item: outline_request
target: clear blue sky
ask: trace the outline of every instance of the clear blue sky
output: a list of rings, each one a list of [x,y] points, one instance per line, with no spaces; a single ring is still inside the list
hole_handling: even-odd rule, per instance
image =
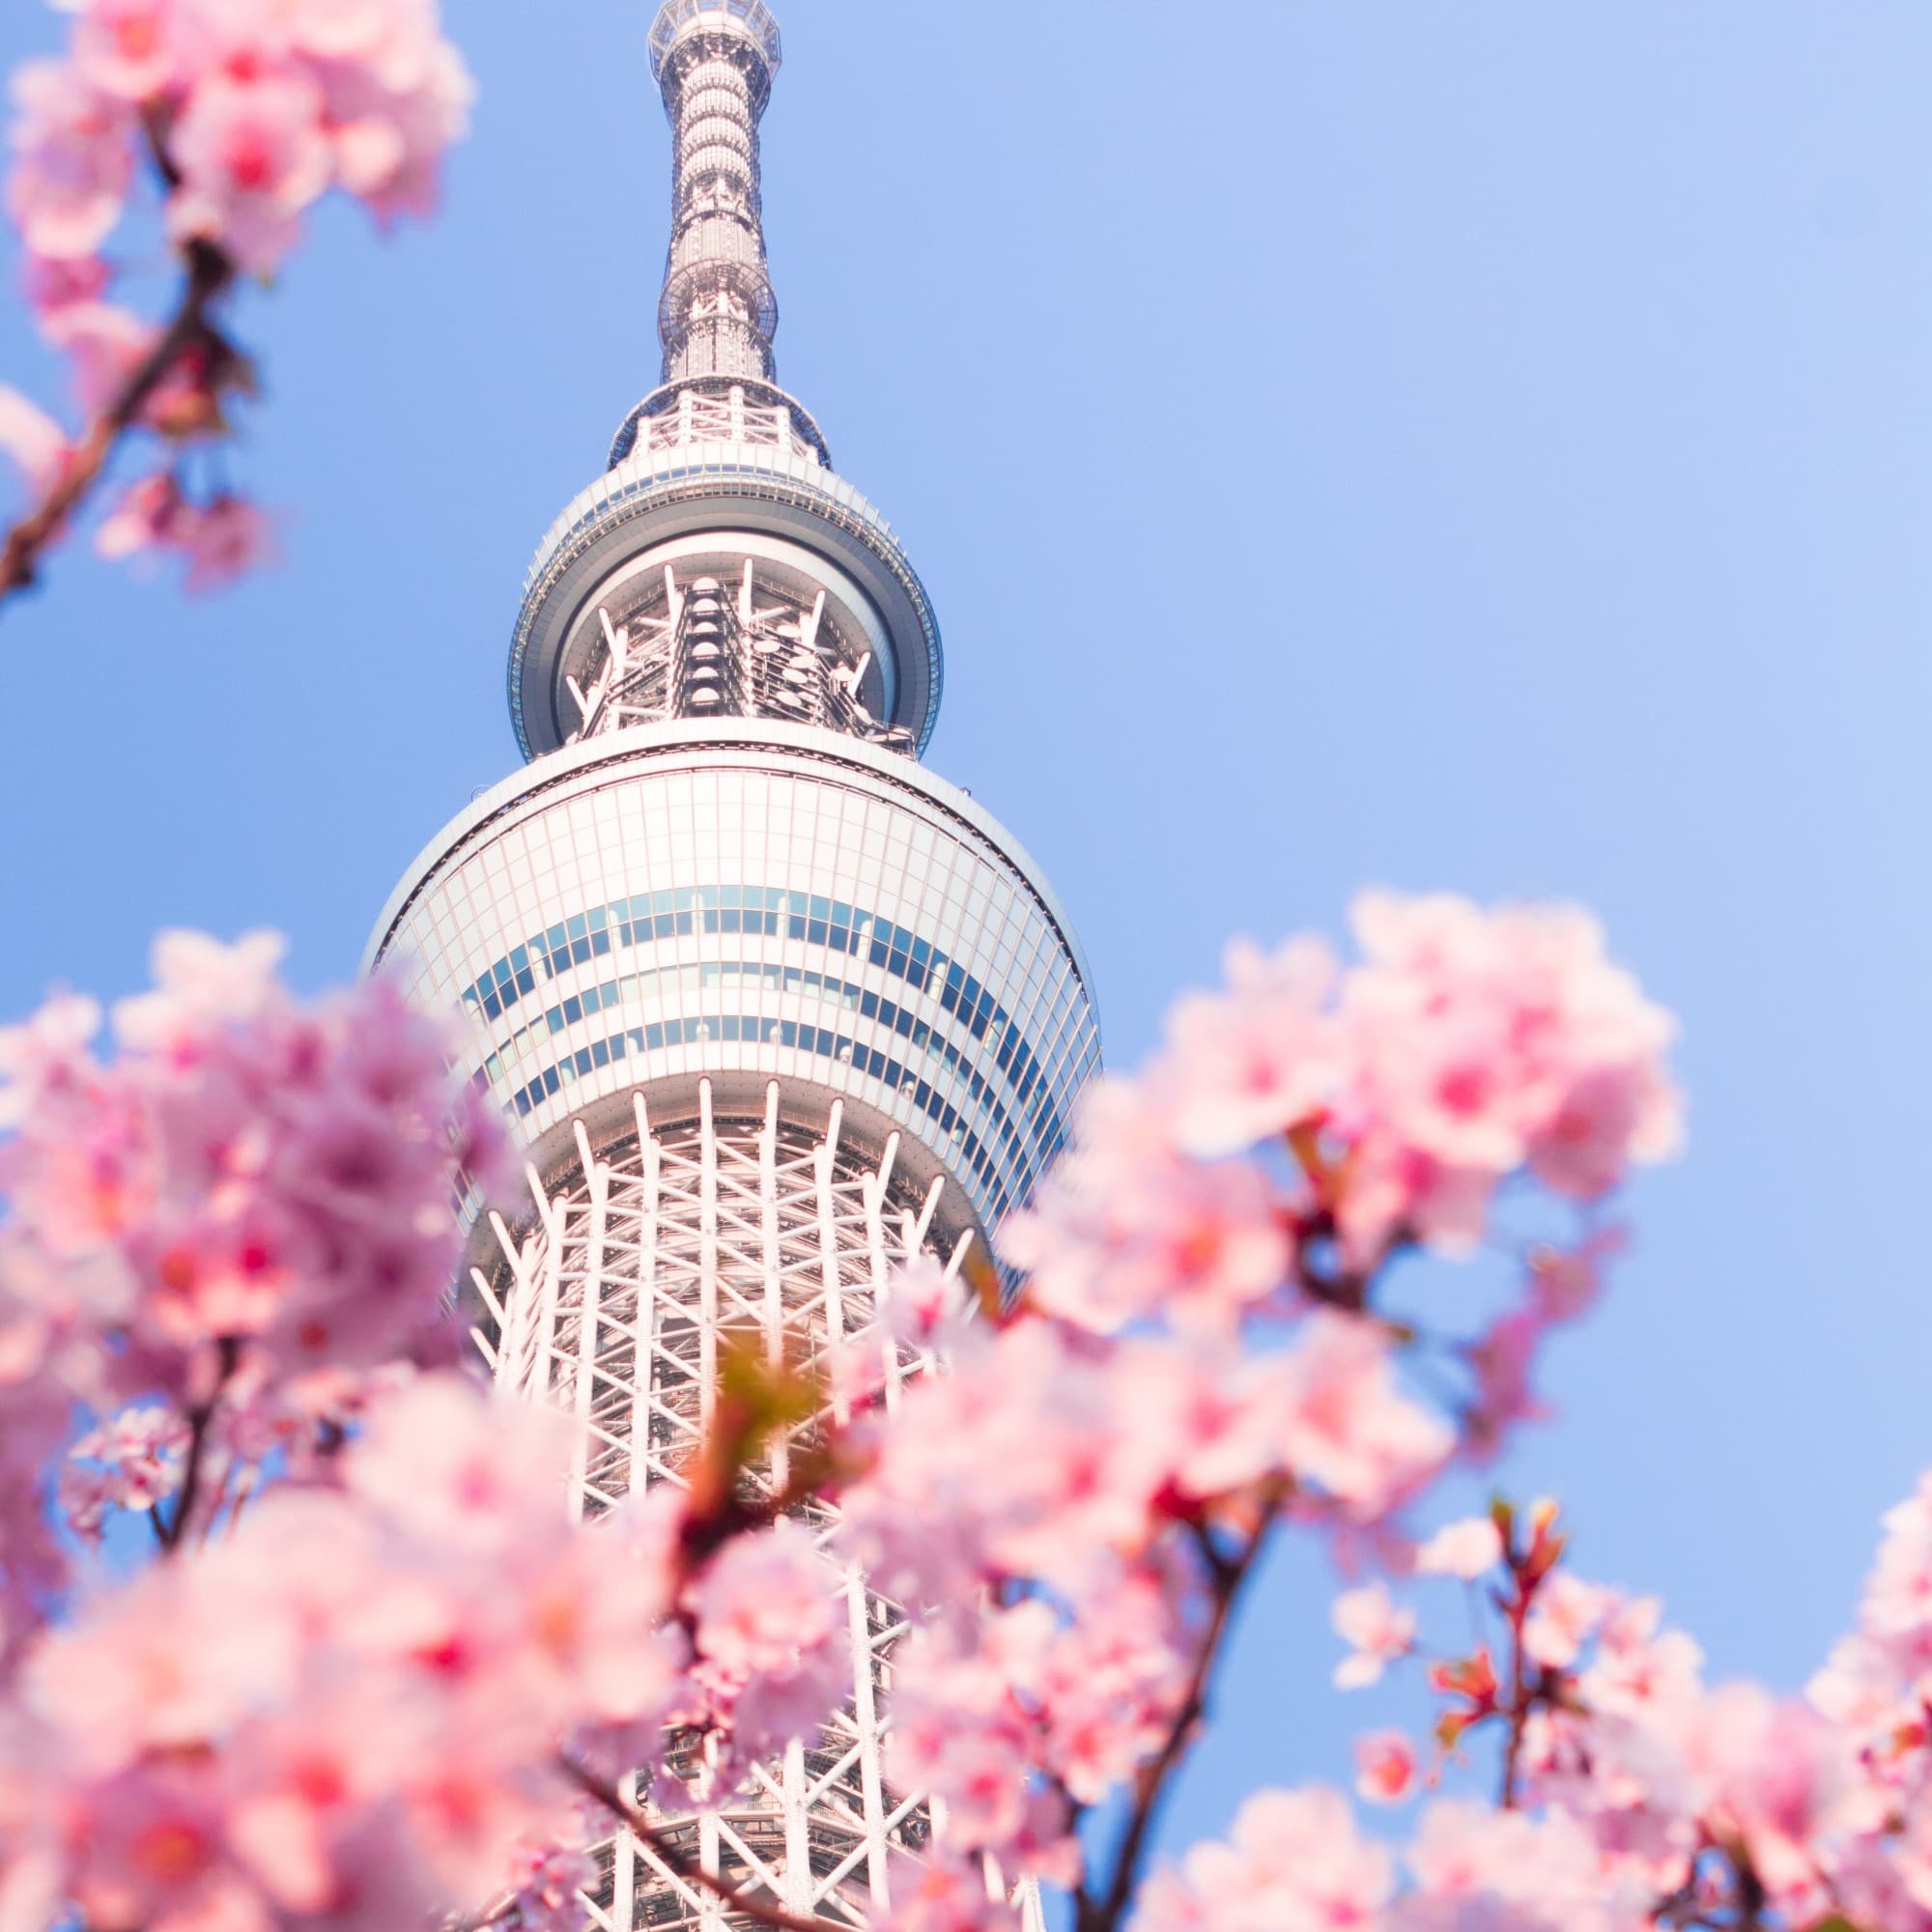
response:
[[[943,8],[783,0],[788,59],[765,130],[782,378],[818,412],[841,469],[895,521],[934,593],[948,639],[948,700],[930,761],[999,812],[1052,871],[1094,961],[1113,1058],[1139,1058],[1173,989],[1212,973],[1224,934],[1337,925],[1357,883],[1583,898],[1603,911],[1619,952],[1684,1018],[1692,1151],[1635,1196],[1642,1245],[1601,1316],[1559,1347],[1548,1383],[1561,1419],[1526,1439],[1509,1480],[1572,1501],[1587,1572],[1660,1589],[1727,1671],[1799,1684],[1849,1614],[1879,1514],[1932,1458],[1922,1193],[1928,1158],[1927,620],[1932,605],[1932,14],[1919,0],[1572,0]],[[157,924],[286,928],[303,981],[346,977],[393,878],[441,822],[514,765],[501,679],[525,560],[657,371],[653,317],[667,214],[667,137],[642,55],[650,0],[457,0],[454,19],[484,91],[440,222],[384,245],[343,211],[242,318],[269,384],[235,469],[286,516],[286,567],[232,598],[193,605],[70,553],[38,601],[0,617],[2,1012],[19,1012],[56,979],[112,993],[134,984]],[[1343,1774],[1351,1731],[1404,1706],[1334,1698],[1324,1577],[1300,1559],[1280,1565],[1247,1621],[1225,1724],[1174,1817],[1176,1836],[1217,1830],[1241,1784]],[[49,369],[17,315],[0,313],[0,374],[43,386]],[[0,18],[0,59],[53,43],[55,18],[15,3]]]

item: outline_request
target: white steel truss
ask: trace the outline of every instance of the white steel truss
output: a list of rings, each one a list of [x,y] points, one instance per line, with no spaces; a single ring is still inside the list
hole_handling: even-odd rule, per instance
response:
[[[935,1218],[942,1183],[919,1190],[897,1174],[898,1135],[873,1150],[847,1136],[836,1099],[818,1132],[787,1120],[780,1086],[770,1085],[761,1118],[719,1118],[710,1081],[699,1083],[696,1119],[655,1125],[639,1094],[631,1128],[597,1144],[581,1119],[574,1126],[576,1159],[549,1179],[530,1172],[534,1215],[521,1233],[494,1216],[500,1264],[471,1276],[484,1315],[474,1336],[500,1385],[561,1408],[578,1422],[570,1506],[591,1517],[660,1482],[677,1482],[712,1418],[720,1352],[728,1338],[758,1339],[771,1362],[809,1361],[869,1325],[899,1264],[923,1253],[956,1268],[973,1235],[957,1236],[942,1255]],[[848,1566],[844,1582],[853,1692],[816,1740],[757,1770],[751,1786],[720,1810],[665,1822],[677,1850],[735,1888],[796,1915],[855,1926],[889,1896],[892,1858],[920,1852],[932,1831],[928,1806],[887,1789],[881,1765],[892,1654],[904,1619]],[[610,1932],[732,1926],[719,1900],[677,1876],[651,1848],[626,1833],[601,1850],[602,1883],[588,1903],[592,1922]],[[888,1404],[928,1363],[895,1349],[883,1359]],[[763,1479],[784,1483],[786,1447],[779,1446]]]
[[[822,587],[760,580],[754,560],[747,556],[729,584],[706,573],[680,582],[672,565],[629,586],[622,602],[599,607],[602,635],[583,680],[568,671],[563,680],[582,721],[568,742],[679,717],[756,716],[833,729],[909,754],[914,746],[910,731],[874,719],[860,694],[870,664],[870,650],[847,642]]]

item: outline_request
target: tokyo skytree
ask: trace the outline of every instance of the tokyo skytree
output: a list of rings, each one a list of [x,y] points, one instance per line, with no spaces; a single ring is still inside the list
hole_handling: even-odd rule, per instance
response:
[[[524,1209],[478,1218],[462,1302],[497,1381],[575,1418],[571,1508],[589,1517],[679,1473],[706,1429],[723,1351],[759,1340],[772,1358],[809,1356],[866,1325],[900,1264],[923,1253],[954,1269],[1031,1191],[1059,1150],[1100,1050],[1088,971],[1065,916],[1037,866],[984,809],[920,765],[942,694],[941,633],[926,590],[882,515],[837,471],[817,421],[775,378],[777,319],[761,217],[759,125],[781,59],[780,31],[762,0],[669,0],[650,30],[650,59],[673,133],[671,241],[658,315],[663,379],[621,421],[605,469],[555,520],[530,566],[509,653],[509,709],[526,764],[443,828],[394,891],[370,944],[428,1009],[467,1008],[479,1027],[471,1073],[516,1121],[531,1189]],[[836,1926],[860,1923],[944,1818],[886,1782],[880,1753],[898,1612],[847,1573],[852,1693],[822,1735],[769,1765],[722,1812],[666,1826],[680,1855],[770,1905]],[[729,1910],[623,1833],[610,1849],[590,1918],[609,1930],[732,1925]]]

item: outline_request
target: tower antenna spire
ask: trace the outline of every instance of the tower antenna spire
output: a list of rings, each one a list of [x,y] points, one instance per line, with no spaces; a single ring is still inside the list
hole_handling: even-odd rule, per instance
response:
[[[664,384],[728,383],[769,384],[776,379],[773,342],[780,315],[769,276],[762,222],[759,126],[781,57],[781,31],[763,0],[666,0],[649,37],[652,67],[672,129],[672,223],[659,319]]]

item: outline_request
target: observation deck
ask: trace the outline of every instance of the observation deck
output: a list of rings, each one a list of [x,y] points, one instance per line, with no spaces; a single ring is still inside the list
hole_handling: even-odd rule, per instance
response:
[[[937,618],[925,589],[887,521],[868,500],[823,463],[820,439],[798,432],[787,403],[752,402],[749,392],[715,403],[687,391],[674,413],[633,416],[618,440],[629,451],[569,504],[540,545],[528,574],[510,653],[507,694],[518,742],[526,759],[553,753],[574,738],[581,723],[570,685],[597,656],[609,611],[646,577],[697,560],[727,582],[749,561],[824,596],[834,629],[850,640],[847,666],[872,717],[905,733],[916,755],[929,740],[942,694],[943,657]]]

